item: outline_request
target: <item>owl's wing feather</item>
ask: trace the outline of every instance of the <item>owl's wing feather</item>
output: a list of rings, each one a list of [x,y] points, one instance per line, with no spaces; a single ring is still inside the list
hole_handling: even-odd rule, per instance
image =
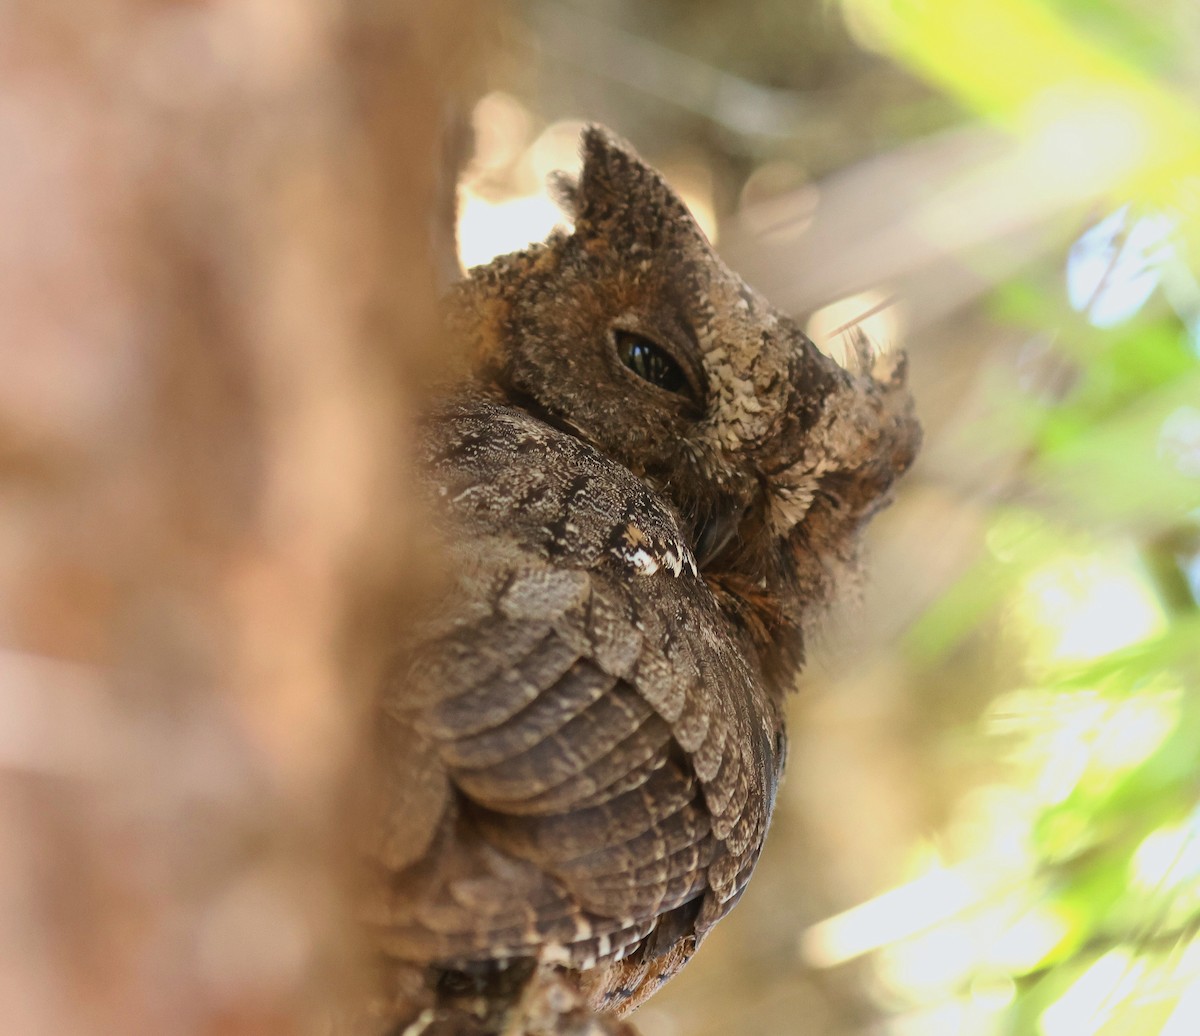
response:
[[[572,961],[620,956],[652,930],[659,917],[699,898],[705,926],[724,913],[743,886],[761,844],[777,776],[772,705],[693,562],[674,515],[640,480],[573,438],[512,409],[477,402],[442,414],[433,440],[431,468],[455,529],[458,592],[442,618],[434,618],[406,679],[397,682],[384,706],[432,747],[455,793],[454,824],[469,824],[482,838],[482,847],[464,849],[472,840],[446,838],[428,854],[436,872],[420,889],[424,901],[401,922],[389,915],[394,937],[404,944],[406,923],[434,929],[443,953],[454,955],[544,953],[549,944]]]

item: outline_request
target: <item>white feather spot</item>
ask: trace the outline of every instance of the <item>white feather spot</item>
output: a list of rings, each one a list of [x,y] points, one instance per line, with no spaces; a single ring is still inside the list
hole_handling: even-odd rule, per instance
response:
[[[636,572],[640,575],[647,576],[652,575],[658,571],[660,566],[658,561],[644,549],[639,548],[632,553],[631,562]]]

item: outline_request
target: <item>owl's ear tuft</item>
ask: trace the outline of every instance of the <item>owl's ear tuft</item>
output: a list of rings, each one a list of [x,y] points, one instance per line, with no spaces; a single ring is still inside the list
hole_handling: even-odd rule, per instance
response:
[[[663,228],[692,223],[690,214],[679,198],[658,173],[642,161],[632,146],[601,125],[591,124],[584,129],[581,140],[582,170],[577,184],[569,182],[565,195],[561,177],[553,187],[560,201],[565,201],[573,213],[577,232],[603,232],[614,224]]]

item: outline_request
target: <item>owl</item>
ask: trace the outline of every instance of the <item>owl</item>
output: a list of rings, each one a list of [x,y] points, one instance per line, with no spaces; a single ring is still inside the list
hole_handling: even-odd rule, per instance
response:
[[[582,172],[555,185],[573,228],[470,272],[447,299],[447,330],[472,359],[470,373],[428,416],[421,441],[425,488],[444,541],[450,586],[429,609],[381,696],[373,729],[376,767],[368,849],[373,880],[363,917],[390,984],[381,1011],[397,1033],[631,1033],[621,1018],[681,968],[745,890],[763,845],[787,752],[782,703],[803,662],[805,629],[856,568],[860,532],[913,459],[920,437],[900,358],[859,349],[852,371],[837,364],[723,264],[677,194],[629,146],[598,126],[582,133]]]

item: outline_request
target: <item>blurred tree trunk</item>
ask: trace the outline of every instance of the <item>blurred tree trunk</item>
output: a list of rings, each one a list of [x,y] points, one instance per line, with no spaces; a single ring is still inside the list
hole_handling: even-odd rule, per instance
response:
[[[436,4],[130,0],[20,0],[0,8],[0,758],[0,1016],[10,1034],[271,1033],[311,1031],[332,997],[354,982],[340,898],[345,889],[337,811],[343,774],[354,770],[356,722],[413,602],[433,576],[408,490],[408,429],[424,388],[443,362],[433,310],[454,173],[442,159],[454,93],[475,64],[476,0]]]

